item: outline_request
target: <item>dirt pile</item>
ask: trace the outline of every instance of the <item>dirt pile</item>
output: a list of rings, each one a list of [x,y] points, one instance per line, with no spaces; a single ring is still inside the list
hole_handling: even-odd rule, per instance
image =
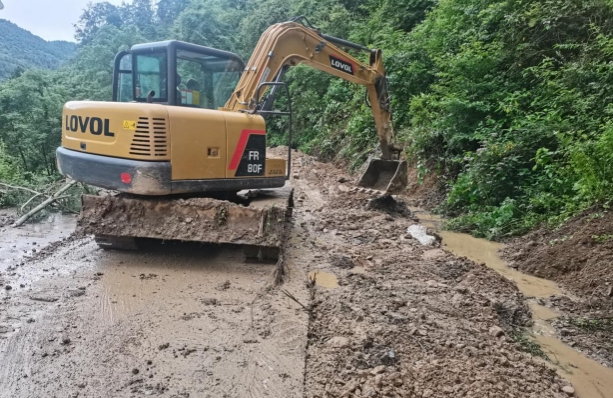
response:
[[[611,259],[613,255],[613,213],[606,211],[596,211],[592,210],[570,221],[560,228],[553,231],[544,229],[532,233],[512,243],[505,249],[504,254],[512,266],[516,267],[524,272],[544,278],[552,279],[581,296],[589,296],[595,298],[605,298],[601,305],[613,302],[609,298],[609,291],[613,281],[613,274],[611,270]]]
[[[569,345],[602,363],[611,366],[613,362],[613,346],[610,339],[613,334],[613,275],[611,261],[613,257],[613,212],[601,209],[591,209],[556,230],[541,229],[511,242],[503,252],[510,265],[524,272],[556,281],[576,298],[571,299],[564,296],[553,296],[543,301],[543,303],[565,315],[552,321],[560,339]]]
[[[613,274],[611,266],[611,258],[613,258],[613,213],[606,211],[596,211],[592,210],[570,221],[560,228],[553,231],[543,229],[532,233],[510,244],[504,251],[504,255],[509,261],[510,265],[530,274],[541,277],[554,280],[578,295],[591,298],[592,308],[611,308],[613,301],[609,292],[613,282]]]
[[[369,194],[339,186],[339,175],[331,166],[317,163],[305,156],[297,154],[296,197],[304,206],[299,212],[300,226],[320,260],[310,268],[335,273],[340,287],[333,289],[315,287],[307,356],[306,397],[414,397],[471,396],[561,397],[566,396],[561,390],[567,383],[544,365],[523,352],[507,335],[507,327],[529,323],[529,312],[515,286],[490,269],[456,257],[439,248],[437,243],[426,248],[406,234],[407,227],[416,223],[410,214],[403,216],[368,208]],[[313,186],[325,187],[314,191]]]

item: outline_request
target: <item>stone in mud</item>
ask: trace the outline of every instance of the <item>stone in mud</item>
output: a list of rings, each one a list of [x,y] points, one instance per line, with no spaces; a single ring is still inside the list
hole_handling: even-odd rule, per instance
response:
[[[503,335],[504,335],[504,333],[503,329],[498,326],[494,326],[489,329],[489,334],[493,336],[494,337],[499,337]]]
[[[58,297],[48,296],[37,295],[33,295],[29,297],[31,298],[30,299],[34,301],[47,302],[49,303],[58,301]]]
[[[427,246],[433,245],[436,241],[436,237],[428,234],[426,226],[420,225],[412,225],[407,229],[407,233],[422,244],[422,245]]]
[[[348,338],[340,336],[336,336],[327,341],[327,345],[328,345],[334,348],[344,348],[349,346],[350,342]]]
[[[423,253],[422,255],[422,259],[426,260],[435,259],[441,258],[446,256],[446,252],[444,250],[440,249],[431,249],[433,250],[428,250]]]
[[[574,396],[575,392],[574,388],[571,386],[564,386],[562,389],[563,392],[569,396]]]
[[[79,297],[85,295],[85,291],[84,290],[76,289],[70,289],[68,292],[69,296],[72,297]]]

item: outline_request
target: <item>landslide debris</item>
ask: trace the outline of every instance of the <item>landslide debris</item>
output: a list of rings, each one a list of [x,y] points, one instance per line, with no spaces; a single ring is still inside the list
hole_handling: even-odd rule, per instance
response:
[[[558,229],[552,230],[543,228],[511,242],[502,253],[511,266],[531,275],[554,280],[571,293],[574,298],[563,296],[552,296],[542,302],[548,306],[562,313],[562,316],[552,321],[561,340],[602,363],[613,366],[613,346],[611,342],[613,335],[613,274],[611,266],[613,255],[613,213],[606,209],[594,208],[574,218]]]
[[[508,335],[512,327],[530,324],[530,314],[523,297],[512,283],[488,268],[454,256],[440,248],[438,242],[426,248],[407,234],[407,227],[416,224],[411,215],[390,214],[367,206],[372,197],[368,192],[347,189],[337,184],[342,174],[331,165],[322,164],[296,152],[296,194],[304,208],[297,208],[304,234],[322,260],[310,268],[335,273],[340,287],[331,289],[315,285],[312,289],[314,298],[311,308],[305,387],[305,396],[309,398],[348,397],[438,397],[461,396],[496,397],[564,397],[563,388],[569,384],[537,359],[524,352]],[[394,197],[394,202],[403,202],[402,198]]]

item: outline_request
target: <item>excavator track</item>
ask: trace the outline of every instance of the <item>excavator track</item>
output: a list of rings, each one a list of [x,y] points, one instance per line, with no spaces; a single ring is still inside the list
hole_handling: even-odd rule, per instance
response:
[[[241,245],[247,256],[262,259],[276,259],[286,239],[293,208],[293,187],[287,186],[279,189],[251,191],[239,194],[240,201],[236,202],[205,197],[182,199],[163,197],[139,197],[122,194],[114,196],[103,196],[83,195],[82,200],[82,208],[78,223],[78,229],[84,233],[94,235],[96,241],[101,248],[108,249],[133,250],[138,248],[138,240],[142,238],[169,241],[190,241],[211,243]]]

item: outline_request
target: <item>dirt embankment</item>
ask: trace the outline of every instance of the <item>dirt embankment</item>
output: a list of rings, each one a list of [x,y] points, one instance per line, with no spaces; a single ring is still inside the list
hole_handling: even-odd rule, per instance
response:
[[[89,238],[78,238],[53,247],[50,253],[28,261],[4,276],[13,289],[1,292],[0,311],[0,397],[64,396],[93,397],[107,396],[222,397],[434,397],[466,396],[485,397],[563,397],[566,382],[539,361],[522,352],[508,336],[508,326],[528,323],[530,314],[515,286],[491,269],[455,257],[436,245],[424,247],[407,234],[407,228],[417,222],[404,206],[386,200],[373,203],[370,191],[353,189],[355,181],[330,165],[319,163],[310,157],[295,153],[295,208],[292,232],[285,251],[285,281],[276,288],[267,283],[276,270],[275,264],[249,263],[235,247],[163,244],[135,253],[101,252]]]
[[[553,321],[562,340],[603,363],[613,365],[613,345],[611,341],[613,333],[613,212],[604,209],[592,209],[574,218],[558,229],[554,230],[541,229],[513,241],[504,251],[504,255],[511,266],[532,275],[554,280],[571,293],[574,299],[562,296],[552,296],[544,302],[565,315]]]

